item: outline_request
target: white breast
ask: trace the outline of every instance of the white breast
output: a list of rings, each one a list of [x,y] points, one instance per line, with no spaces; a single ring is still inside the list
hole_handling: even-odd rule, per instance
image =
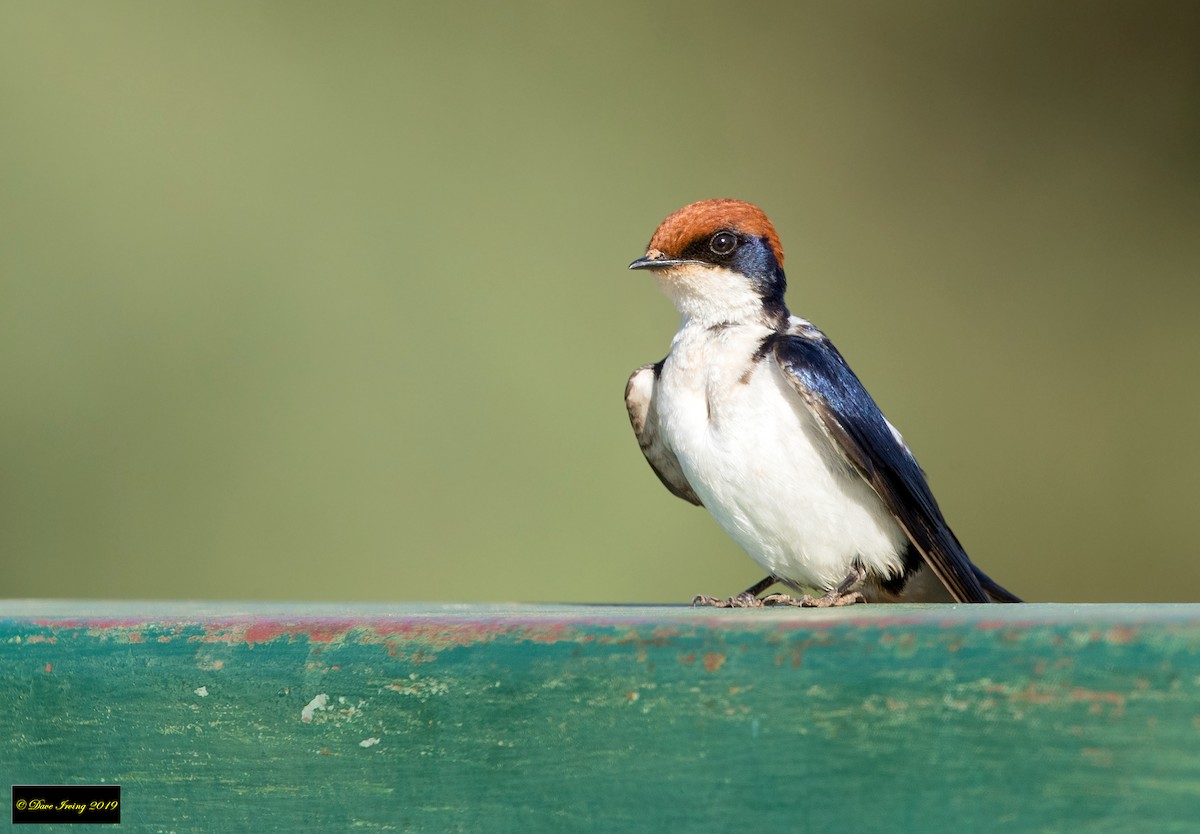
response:
[[[654,392],[663,437],[677,455],[689,483],[723,529],[771,574],[806,587],[830,589],[844,579],[855,556],[860,557],[868,569],[886,577],[899,572],[906,536],[873,490],[836,450],[770,354],[752,366],[751,357],[769,331],[757,325],[741,325],[718,330],[685,326],[677,335]]]

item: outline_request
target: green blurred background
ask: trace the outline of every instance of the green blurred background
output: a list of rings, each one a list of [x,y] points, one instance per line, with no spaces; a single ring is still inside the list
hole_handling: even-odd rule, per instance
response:
[[[668,495],[645,464],[628,427],[621,392],[631,369],[664,356],[678,319],[649,278],[626,270],[666,213],[693,199],[732,195],[764,206],[786,244],[791,308],[826,329],[915,451],[960,539],[991,575],[1032,600],[1187,600],[1197,598],[1200,425],[1200,4],[1065,2],[453,4],[247,2],[225,3],[6,3],[0,7],[0,596],[430,600],[684,601],[697,592],[732,594],[762,575],[704,513]]]

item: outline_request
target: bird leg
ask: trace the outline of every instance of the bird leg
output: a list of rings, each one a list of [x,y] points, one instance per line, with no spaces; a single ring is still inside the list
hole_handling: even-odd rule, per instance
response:
[[[696,595],[692,601],[692,607],[705,606],[724,608],[762,607],[765,603],[758,598],[758,594],[765,590],[778,581],[775,577],[769,575],[739,594],[722,600],[708,595]]]
[[[862,593],[854,589],[866,579],[867,573],[861,559],[856,558],[852,564],[848,575],[838,586],[817,599],[806,594],[796,599],[786,594],[773,594],[761,599],[758,603],[765,606],[786,605],[797,607],[811,607],[820,608],[837,607],[866,602]]]

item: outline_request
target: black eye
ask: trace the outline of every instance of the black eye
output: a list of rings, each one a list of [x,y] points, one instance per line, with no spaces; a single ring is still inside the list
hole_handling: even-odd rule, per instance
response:
[[[721,231],[716,234],[710,239],[709,244],[711,251],[717,255],[722,256],[730,254],[738,245],[738,239],[733,233],[726,231]]]

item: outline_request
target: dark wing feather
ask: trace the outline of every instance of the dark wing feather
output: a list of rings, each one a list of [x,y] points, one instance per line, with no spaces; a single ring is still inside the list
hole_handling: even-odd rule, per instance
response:
[[[631,424],[644,456],[659,479],[671,493],[699,507],[701,502],[688,482],[674,453],[662,440],[659,432],[658,419],[653,400],[654,385],[662,368],[662,362],[641,367],[632,374],[626,386],[625,399]]]
[[[975,573],[977,578],[989,596],[991,602],[1004,603],[1021,603],[1023,600],[997,583],[975,566]]]
[[[799,335],[781,335],[775,340],[774,355],[789,381],[815,413],[831,440],[877,492],[926,562],[958,602],[989,603],[990,599],[980,576],[945,521],[920,468],[903,442],[897,437],[868,393],[834,347],[818,331],[808,330]]]

